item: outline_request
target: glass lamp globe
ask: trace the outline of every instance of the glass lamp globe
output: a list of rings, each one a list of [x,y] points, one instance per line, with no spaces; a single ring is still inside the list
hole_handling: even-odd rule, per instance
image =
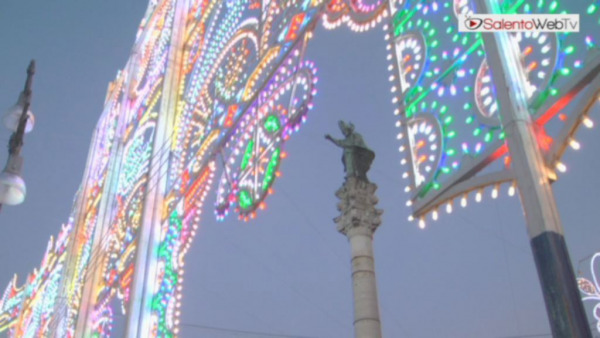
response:
[[[8,205],[17,205],[23,202],[25,198],[26,194],[26,188],[24,180],[19,176],[13,173],[2,171],[0,174],[0,203]]]
[[[9,129],[13,131],[17,130],[20,118],[22,114],[24,102],[22,95],[21,96],[16,104],[7,110],[3,117],[3,124]],[[35,119],[33,114],[30,109],[27,111],[28,117],[25,128],[25,133],[30,132],[33,128],[35,123]]]

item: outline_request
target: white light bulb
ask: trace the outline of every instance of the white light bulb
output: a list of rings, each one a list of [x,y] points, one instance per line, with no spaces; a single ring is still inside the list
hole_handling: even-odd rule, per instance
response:
[[[569,143],[572,149],[577,150],[581,149],[579,148],[581,147],[579,142],[574,139],[571,139]]]
[[[508,195],[512,197],[513,195],[514,197],[515,191],[516,190],[514,185],[511,185],[508,190]]]

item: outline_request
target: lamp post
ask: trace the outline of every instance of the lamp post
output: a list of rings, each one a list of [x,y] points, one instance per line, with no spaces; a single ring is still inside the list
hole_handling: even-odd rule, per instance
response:
[[[34,118],[29,108],[30,108],[32,93],[31,87],[35,70],[35,61],[32,60],[27,69],[27,78],[24,89],[15,105],[7,111],[3,118],[4,125],[13,132],[10,138],[8,147],[9,155],[5,168],[0,173],[0,208],[4,205],[18,205],[24,201],[26,193],[26,188],[24,180],[20,177],[23,164],[23,159],[20,154],[23,144],[24,134],[33,130]]]

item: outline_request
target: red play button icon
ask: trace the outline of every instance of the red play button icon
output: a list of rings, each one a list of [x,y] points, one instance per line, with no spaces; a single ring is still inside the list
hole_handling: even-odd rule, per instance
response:
[[[483,24],[483,20],[478,18],[467,18],[465,21],[465,26],[470,30],[474,30],[478,28]]]

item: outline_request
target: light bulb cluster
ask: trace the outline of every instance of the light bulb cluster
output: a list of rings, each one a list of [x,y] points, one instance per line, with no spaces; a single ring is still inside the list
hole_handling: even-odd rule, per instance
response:
[[[600,280],[597,268],[598,264],[598,260],[600,257],[600,253],[595,253],[592,257],[590,261],[590,270],[591,278],[587,278],[581,277],[581,272],[579,272],[579,276],[577,279],[577,283],[582,301],[587,302],[591,302],[595,304],[593,308],[596,309],[600,306],[600,286],[598,282]],[[596,332],[600,332],[600,317],[594,312],[594,318],[596,321]]]
[[[419,199],[429,198],[454,179],[453,175],[466,166],[478,165],[482,161],[492,162],[500,156],[506,168],[510,168],[511,162],[504,140],[506,136],[500,125],[494,87],[481,38],[472,34],[459,33],[455,27],[458,14],[473,13],[468,0],[426,2],[414,1],[392,6],[392,27],[384,26],[386,49],[391,53],[387,56],[392,103],[398,105],[394,112],[399,118],[396,125],[400,130],[396,137],[402,144],[398,149],[403,154],[400,163],[404,167],[402,177],[408,180],[404,191],[410,193],[408,206],[420,208]],[[521,64],[527,77],[525,86],[533,111],[548,101],[555,100],[562,94],[559,89],[571,79],[574,70],[582,68],[587,60],[577,51],[597,49],[594,38],[563,34],[553,34],[534,32],[513,33],[512,39],[519,48]],[[508,13],[560,13],[559,4],[555,1],[540,0],[535,2],[525,1],[516,6],[503,8]],[[564,121],[566,117],[555,110],[535,117],[537,124],[544,125],[555,116]],[[580,143],[573,138],[566,140],[572,149],[580,149]],[[490,198],[499,197],[499,189],[495,185],[490,192]],[[590,127],[594,124],[586,115],[580,122]],[[558,161],[555,165],[558,171],[566,171],[566,166]],[[482,201],[482,191],[475,191],[475,201]],[[541,133],[547,145],[553,142],[550,136]],[[436,207],[430,210],[436,220],[440,215]],[[460,198],[460,206],[467,206],[467,199]],[[508,195],[514,195],[516,187],[510,186]],[[420,227],[425,225],[425,218],[419,218]],[[451,204],[442,208],[452,212]],[[414,210],[420,215],[423,210]]]
[[[173,335],[178,323],[177,310],[180,306],[181,285],[183,280],[184,266],[183,261],[184,253],[181,251],[186,243],[191,241],[192,231],[190,226],[192,222],[188,223],[180,217],[178,212],[174,211],[170,216],[161,229],[161,242],[158,248],[157,257],[157,270],[154,285],[153,295],[151,303],[151,325],[154,329],[156,336],[164,337]],[[199,193],[198,200],[203,200],[206,189],[204,184],[204,188]],[[190,212],[193,215],[197,214],[195,209]]]
[[[195,63],[186,67],[185,85],[180,86],[179,90],[184,100],[178,103],[174,141],[171,147],[174,157],[169,178],[170,185],[185,196],[184,210],[187,216],[182,220],[183,228],[179,231],[171,226],[172,234],[180,232],[181,240],[188,244],[178,251],[181,259],[191,241],[182,238],[195,235],[195,228],[187,233],[185,229],[189,221],[197,225],[200,220],[200,203],[196,208],[187,202],[199,199],[188,195],[193,191],[202,189],[202,201],[210,184],[198,188],[205,171],[206,159],[218,157],[224,147],[233,156],[242,156],[238,165],[246,158],[244,169],[255,178],[260,174],[259,187],[247,186],[248,182],[257,182],[236,175],[240,189],[238,208],[244,207],[249,210],[239,211],[246,219],[255,215],[254,211],[248,213],[250,208],[264,207],[263,196],[252,200],[249,207],[241,201],[243,192],[247,193],[244,197],[255,198],[256,190],[261,194],[272,193],[271,186],[275,177],[279,176],[277,169],[280,159],[287,155],[279,148],[292,132],[297,131],[307,112],[312,106],[312,98],[316,93],[314,86],[317,81],[314,64],[303,61],[299,48],[290,51],[289,37],[294,37],[301,41],[308,23],[317,12],[308,10],[306,15],[291,15],[295,5],[282,9],[279,3],[272,2],[263,32],[257,32],[252,23],[258,28],[258,20],[245,20],[243,24],[236,26],[241,18],[231,13],[242,13],[244,8],[232,3],[236,10],[226,12],[230,16],[218,26],[206,26],[205,31],[194,29],[187,30],[203,37],[204,49],[191,59],[189,54],[185,59]],[[168,261],[159,265],[161,285],[178,286],[174,289],[164,289],[156,295],[152,317],[152,331],[159,335],[178,335],[178,317],[182,286],[182,278],[175,280]],[[225,158],[224,174],[234,169],[235,158]],[[189,25],[199,25],[210,17],[206,11],[195,21],[191,21]],[[274,32],[278,29],[287,29],[287,36],[282,40]],[[176,197],[167,202],[166,208],[177,206]],[[216,16],[222,10],[219,6],[209,5]],[[183,277],[183,260],[177,273]],[[291,22],[281,21],[281,17],[292,18]],[[226,44],[220,42],[233,40],[237,42]],[[214,161],[209,164],[214,171]],[[252,60],[258,56],[260,61]]]
[[[510,35],[520,52],[519,57],[526,77],[524,85],[528,98],[538,95],[542,91],[546,90],[553,80],[552,76],[558,62],[560,61],[559,44],[558,36],[554,34],[539,32],[521,32]],[[487,122],[496,125],[500,124],[498,113],[498,104],[495,95],[495,90],[491,78],[491,73],[485,58],[481,63],[476,79],[475,90],[477,113],[482,115]]]
[[[60,283],[66,258],[66,250],[73,226],[72,219],[70,222],[64,225],[56,239],[51,237],[48,244],[39,268],[28,275],[23,286],[17,287],[17,276],[15,275],[6,288],[0,299],[0,331],[11,330],[13,335],[34,335],[38,333],[45,335],[50,333],[49,328],[44,324],[51,320],[56,306],[62,302],[62,298],[59,292]]]
[[[91,300],[97,305],[90,319],[91,331],[100,336],[111,336],[113,310],[109,305],[114,297],[120,300],[121,312],[125,313],[131,297],[131,286],[134,278],[135,254],[137,247],[138,233],[141,225],[144,197],[150,177],[149,171],[156,123],[158,116],[155,112],[162,98],[162,87],[156,84],[161,84],[166,70],[167,56],[170,52],[169,43],[171,32],[170,28],[174,21],[174,2],[165,0],[155,7],[151,17],[147,22],[144,32],[138,36],[138,52],[124,74],[131,73],[124,82],[123,88],[127,88],[124,98],[117,98],[117,102],[126,102],[122,106],[118,104],[119,115],[124,115],[124,120],[118,117],[105,123],[121,123],[122,136],[120,146],[121,164],[112,170],[118,170],[116,189],[116,210],[111,228],[106,236],[100,239],[92,254],[93,259],[87,267],[93,271],[80,273],[84,278],[82,284],[86,283],[89,275],[98,268],[103,272],[97,297]],[[100,259],[104,254],[106,259]]]
[[[454,201],[457,201],[461,208],[466,208],[468,205],[469,196],[471,193],[473,199],[476,203],[480,203],[483,200],[485,187],[477,187],[472,190],[452,197],[438,205],[431,207],[425,214],[429,213],[432,221],[436,221],[439,220],[440,214],[439,209],[442,208],[447,214],[451,214],[454,210]],[[492,199],[498,198],[501,189],[500,185],[507,182],[499,182],[492,186],[489,192]],[[516,181],[509,182],[506,190],[507,196],[511,197],[515,195],[516,187]],[[423,229],[426,227],[427,222],[426,215],[421,215],[419,218],[419,227]],[[413,221],[415,216],[411,215],[408,220]]]
[[[223,219],[233,206],[241,219],[248,220],[254,217],[256,208],[264,208],[264,198],[273,191],[271,187],[274,179],[278,174],[277,170],[280,160],[286,156],[280,147],[293,131],[298,131],[300,122],[304,121],[307,112],[312,106],[312,99],[316,92],[315,86],[318,80],[316,76],[316,69],[313,63],[308,61],[301,62],[297,60],[298,54],[292,53],[290,58],[284,64],[275,75],[261,96],[263,104],[251,110],[239,125],[238,131],[229,144],[231,150],[217,189],[216,215],[218,219]]]
[[[104,299],[102,303],[96,306],[90,320],[90,324],[92,332],[94,332],[95,337],[103,338],[107,338],[111,336],[112,329],[113,327],[114,317],[112,308],[106,303],[107,299]]]
[[[158,250],[157,263],[157,271],[154,283],[151,305],[151,324],[153,335],[158,336],[175,336],[179,332],[178,328],[182,294],[185,257],[196,234],[200,221],[203,204],[213,181],[215,166],[213,161],[205,168],[184,198],[184,202],[178,209],[188,210],[185,216],[180,216],[180,211],[176,210],[172,211],[170,216],[161,229],[161,243]]]
[[[373,28],[384,20],[388,15],[388,1],[379,0],[371,4],[365,4],[362,0],[356,1],[335,0],[328,4],[323,15],[323,26],[327,29],[335,29],[344,24],[348,26],[353,32],[363,32]]]
[[[577,131],[578,127],[582,125],[589,129],[593,128],[594,124],[593,120],[589,116],[587,112],[584,112],[576,123],[576,125],[572,131],[572,135]],[[557,172],[563,174],[567,172],[567,165],[559,159],[563,154],[566,149],[566,145],[562,151],[564,151],[555,155],[557,158],[553,164],[551,162],[550,167],[553,165]],[[581,149],[581,143],[573,136],[569,136],[565,141],[573,151],[574,150],[577,151]]]
[[[447,92],[453,96],[458,94],[457,85],[453,82],[447,83],[446,79],[433,80],[441,75],[441,66],[453,60],[455,64],[464,62],[464,53],[461,48],[455,47],[454,51],[440,50],[440,38],[437,33],[436,20],[449,27],[444,34],[456,35],[452,29],[452,24],[448,22],[449,15],[443,16],[444,21],[436,18],[449,7],[447,2],[442,5],[437,3],[433,4],[418,4],[414,7],[406,6],[404,10],[397,12],[394,22],[404,23],[392,28],[385,26],[385,37],[389,44],[387,49],[394,52],[388,55],[390,75],[389,79],[392,84],[392,103],[400,105],[394,114],[398,115],[401,111],[405,113],[396,124],[401,130],[398,134],[398,140],[408,140],[399,149],[402,153],[409,148],[410,152],[400,164],[407,165],[412,175],[405,173],[403,177],[409,179],[407,191],[415,191],[413,195],[417,193],[413,188],[438,190],[441,186],[439,175],[449,175],[460,167],[460,154],[457,148],[447,146],[458,133],[454,128],[454,112],[446,105],[435,99],[431,92],[442,98]],[[465,70],[459,69],[456,72],[460,78]],[[400,85],[401,93],[396,94],[398,85]],[[467,44],[471,40],[466,40],[458,43]],[[403,16],[410,17],[410,20],[403,20]],[[390,41],[393,34],[397,37]],[[435,182],[430,181],[435,177]]]

